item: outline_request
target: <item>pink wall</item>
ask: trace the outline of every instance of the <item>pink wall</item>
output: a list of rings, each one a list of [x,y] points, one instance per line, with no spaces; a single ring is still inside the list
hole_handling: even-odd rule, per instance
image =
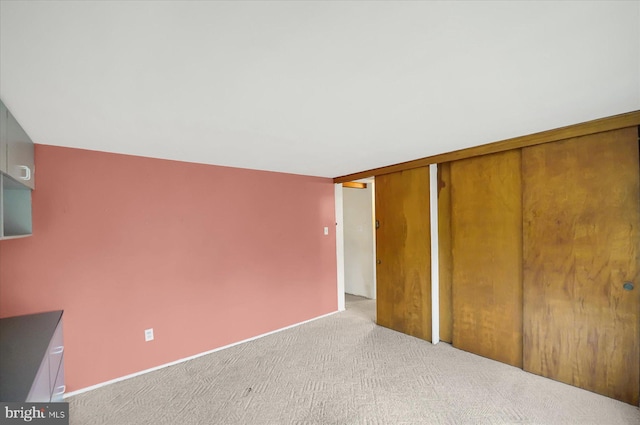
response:
[[[334,188],[330,179],[186,163],[65,148],[36,145],[37,188],[33,193],[33,237],[0,242],[0,317],[60,309],[64,309],[65,368],[68,391],[72,391],[219,347],[337,310],[334,201]],[[144,342],[144,329],[154,327],[155,341]],[[330,236],[323,236],[323,226],[330,228]]]

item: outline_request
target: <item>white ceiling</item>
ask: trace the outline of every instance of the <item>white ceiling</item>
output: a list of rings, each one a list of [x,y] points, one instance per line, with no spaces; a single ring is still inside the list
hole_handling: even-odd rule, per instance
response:
[[[259,1],[251,2],[175,1],[0,1],[0,96],[36,143],[283,172],[332,177],[607,116],[640,109],[640,1],[628,2],[395,2]]]

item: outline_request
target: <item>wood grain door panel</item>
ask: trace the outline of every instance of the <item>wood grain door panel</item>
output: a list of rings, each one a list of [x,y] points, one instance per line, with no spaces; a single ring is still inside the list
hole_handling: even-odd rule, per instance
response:
[[[453,323],[452,286],[452,261],[451,238],[451,190],[450,163],[437,164],[438,170],[438,212],[439,286],[439,321],[440,341],[452,343]]]
[[[524,312],[524,370],[637,405],[639,392],[639,337],[640,281],[638,261],[640,214],[640,193],[638,130],[633,127],[523,149]],[[625,281],[634,281],[636,289],[627,292],[622,286]]]
[[[431,340],[431,293],[429,184],[429,168],[425,167],[375,177],[375,197],[376,219],[379,224],[376,233],[377,267],[377,324],[426,340]]]
[[[451,195],[452,294],[453,314],[453,345],[458,348],[518,367],[522,367],[522,245],[521,154],[519,150],[515,150],[457,161],[450,163]]]

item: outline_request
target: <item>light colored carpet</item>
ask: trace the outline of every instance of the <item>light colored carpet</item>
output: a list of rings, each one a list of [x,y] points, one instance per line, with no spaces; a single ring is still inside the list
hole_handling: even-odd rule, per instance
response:
[[[364,424],[368,425],[399,424],[640,424],[640,412],[638,408],[583,390],[527,373],[519,369],[458,350],[443,342],[436,345],[374,325],[375,302],[348,295],[346,311],[253,341],[69,398],[71,424],[113,425],[144,424]]]

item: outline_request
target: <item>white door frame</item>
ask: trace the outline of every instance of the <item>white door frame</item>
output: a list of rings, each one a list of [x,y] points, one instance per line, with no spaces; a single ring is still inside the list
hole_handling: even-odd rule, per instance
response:
[[[344,221],[343,198],[342,185],[338,183],[339,184],[334,184],[336,232],[336,245],[337,267],[337,299],[338,311],[345,311],[345,275],[344,252]]]

